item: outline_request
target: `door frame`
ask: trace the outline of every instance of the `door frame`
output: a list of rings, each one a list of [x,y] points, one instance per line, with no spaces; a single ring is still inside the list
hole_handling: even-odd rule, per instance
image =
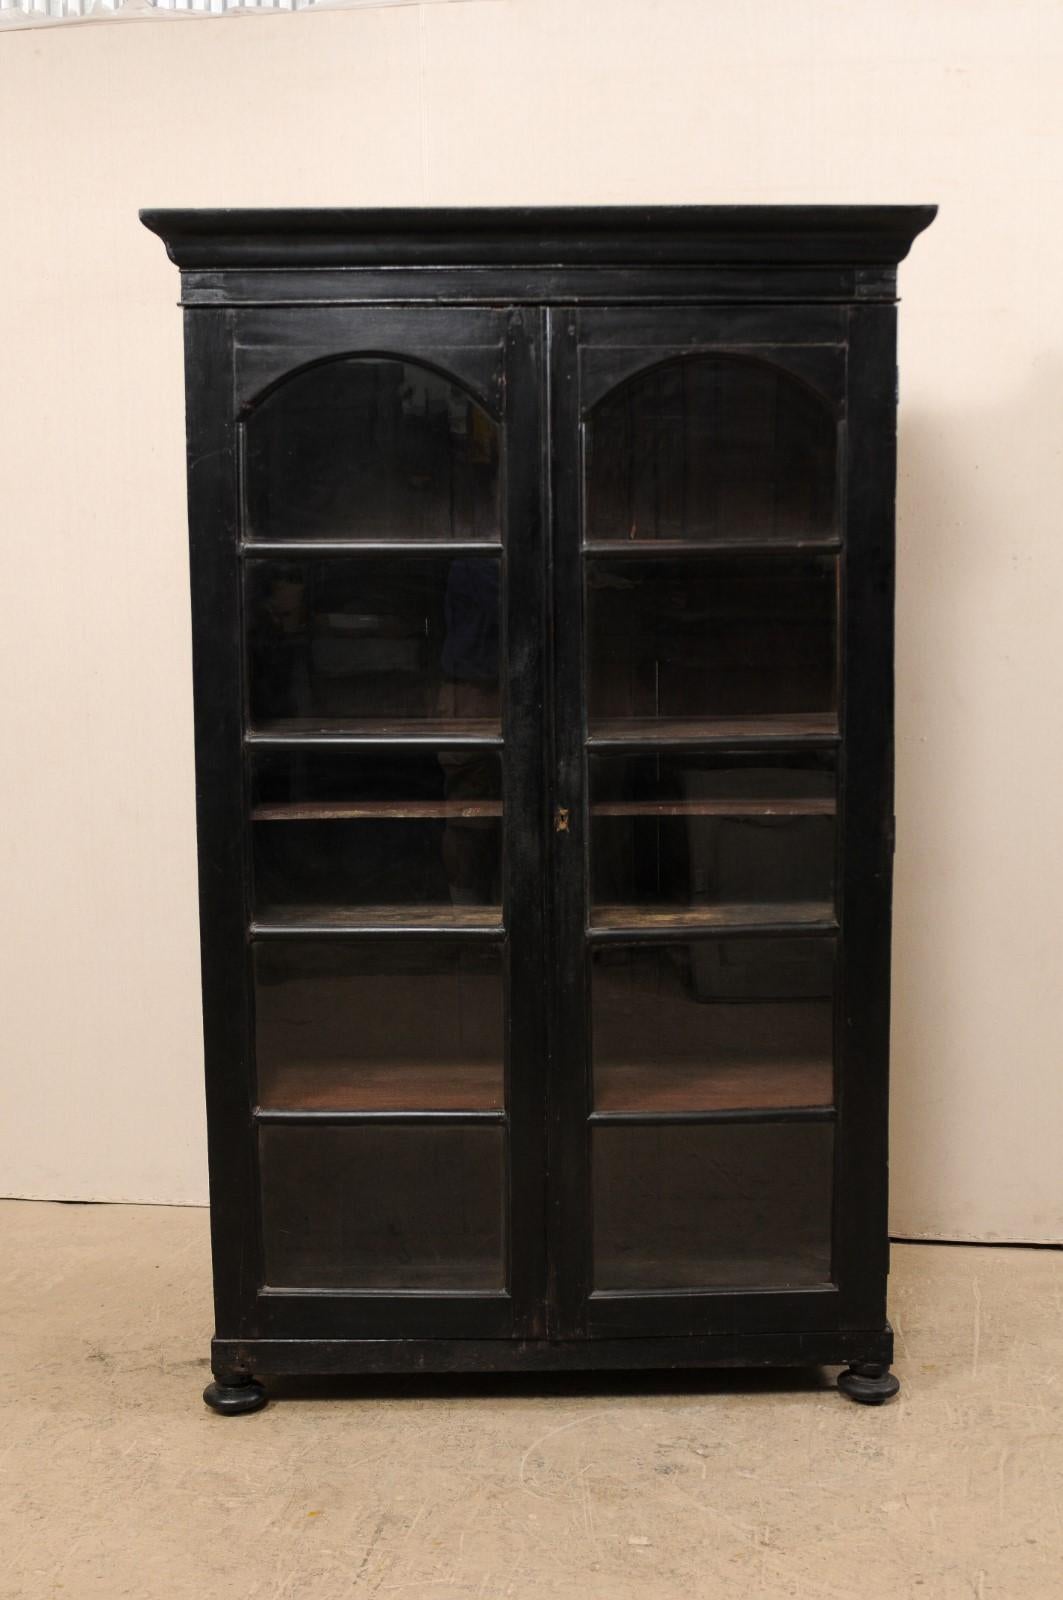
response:
[[[550,1336],[567,1340],[881,1328],[885,1325],[886,1225],[886,1109],[888,1060],[890,864],[892,801],[892,631],[894,407],[881,375],[893,373],[894,306],[809,305],[768,307],[674,306],[552,308],[548,314],[554,646],[551,729],[557,806],[565,812],[564,832],[550,834],[555,992],[552,1014],[549,1127]],[[699,352],[766,359],[814,387],[833,409],[838,425],[839,518],[844,540],[839,562],[838,922],[835,1009],[835,1120],[831,1283],[801,1289],[594,1291],[592,1274],[590,983],[587,937],[588,845],[583,620],[583,420],[589,405],[619,382],[668,358]]]
[[[214,1290],[218,1340],[499,1339],[540,1337],[545,1329],[545,1006],[544,738],[545,528],[541,451],[543,406],[542,321],[538,307],[355,306],[230,309],[189,305],[185,313],[188,457],[202,975]],[[508,983],[506,1046],[506,1287],[504,1291],[289,1289],[264,1285],[257,1146],[253,1000],[250,969],[251,881],[246,759],[248,738],[242,571],[244,555],[269,556],[268,541],[244,545],[240,449],[241,417],[258,396],[287,375],[317,363],[356,354],[406,357],[451,374],[487,406],[503,425],[503,621],[503,947]],[[455,1120],[450,1113],[367,1113],[372,1122]],[[360,1113],[322,1113],[321,1123],[358,1122]],[[397,541],[386,548],[397,555],[433,547]],[[436,930],[415,937],[462,939],[462,930]],[[458,1113],[458,1120],[498,1119],[495,1113]]]

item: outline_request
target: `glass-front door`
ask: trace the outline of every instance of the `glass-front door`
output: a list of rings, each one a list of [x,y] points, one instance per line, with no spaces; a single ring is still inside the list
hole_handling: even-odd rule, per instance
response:
[[[247,915],[254,1040],[261,1309],[275,1335],[304,1330],[317,1304],[330,1331],[494,1336],[542,1330],[545,1028],[542,1003],[542,533],[537,503],[538,314],[427,309],[254,315],[238,340],[245,699],[245,800],[251,888]]]
[[[845,1047],[845,685],[839,665],[845,616],[845,330],[837,307],[735,315],[723,309],[314,308],[244,316],[235,349],[239,428],[248,966],[253,1028],[255,1177],[259,1205],[257,1327],[271,1337],[577,1338],[865,1325],[851,1291],[858,1238],[842,1225],[860,1148],[845,1092],[861,1067]]]
[[[836,1317],[842,1265],[834,1248],[838,1103],[840,727],[839,620],[843,588],[842,425],[845,385],[845,342],[833,309],[786,315],[739,319],[705,309],[555,311],[555,713],[560,827],[553,835],[559,969],[551,1170],[564,1173],[550,1243],[559,1265],[556,1325],[562,1336],[703,1333],[806,1325]]]

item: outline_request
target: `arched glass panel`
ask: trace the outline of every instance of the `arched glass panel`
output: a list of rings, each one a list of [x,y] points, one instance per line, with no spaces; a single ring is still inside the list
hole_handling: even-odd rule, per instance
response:
[[[746,358],[696,356],[674,359],[647,370],[610,392],[593,408],[586,425],[586,535],[590,540],[785,541],[830,538],[835,531],[835,422],[827,406],[808,386],[775,366]]]
[[[245,500],[248,538],[263,540],[499,540],[499,427],[463,388],[420,363],[386,357],[350,357],[307,368],[274,388],[249,414],[244,431]]]

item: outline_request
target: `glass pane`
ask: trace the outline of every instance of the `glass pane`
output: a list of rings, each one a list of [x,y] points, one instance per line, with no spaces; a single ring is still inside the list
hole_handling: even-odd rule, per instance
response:
[[[498,948],[406,945],[394,940],[347,943],[308,940],[296,943],[270,942],[253,945],[256,1052],[259,1102],[265,1107],[310,1110],[500,1110],[504,1103],[502,957]]]
[[[256,910],[301,906],[500,906],[502,831],[501,768],[497,750],[470,749],[366,752],[289,751],[256,754],[252,776],[252,832]]]
[[[590,757],[591,842],[591,893],[593,906],[826,903],[833,900],[835,787],[832,756],[707,756],[682,753]]]
[[[293,727],[348,720],[375,724],[446,721],[463,730],[497,730],[499,714],[499,561],[482,557],[367,559],[324,559],[295,562],[256,561],[249,563],[247,590],[251,714],[257,726],[279,723]]]
[[[245,424],[244,451],[248,537],[278,540],[499,539],[499,429],[464,390],[421,364],[393,359],[360,357],[331,361],[309,368],[283,382],[255,407]]]
[[[726,357],[693,357],[662,363],[611,392],[592,411],[586,427],[586,533],[591,540],[741,540],[808,539],[831,536],[835,527],[835,424],[828,406],[803,382],[766,363]]]
[[[833,940],[785,940],[733,939],[652,946],[611,947],[592,951],[591,982],[595,1108],[600,1111],[645,1112],[698,1111],[827,1106],[833,1103]],[[744,977],[752,969],[759,977],[752,994]],[[725,975],[738,972],[738,982],[728,989]]]
[[[274,1287],[310,1288],[471,1290],[494,1291],[504,1289],[504,1130],[500,1127],[360,1125],[262,1125],[259,1149],[265,1282]]]
[[[608,719],[664,720],[832,712],[835,708],[835,657],[836,576],[834,559],[820,557],[798,561],[776,558],[704,562],[594,560],[588,572],[587,621],[588,700],[591,724]]]
[[[831,1186],[834,1130],[830,1123],[760,1124],[597,1125],[592,1134],[595,1289],[640,1290],[805,1286],[830,1281]]]

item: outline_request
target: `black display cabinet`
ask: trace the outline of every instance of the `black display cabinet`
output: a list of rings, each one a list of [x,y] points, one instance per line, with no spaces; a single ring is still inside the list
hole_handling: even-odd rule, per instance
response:
[[[846,1393],[876,1403],[896,1391],[886,1310],[888,1038],[891,880],[896,267],[934,207],[686,207],[457,211],[145,211],[181,271],[185,322],[202,960],[216,1320],[210,1405],[236,1413],[263,1404],[267,1375],[843,1363]]]

